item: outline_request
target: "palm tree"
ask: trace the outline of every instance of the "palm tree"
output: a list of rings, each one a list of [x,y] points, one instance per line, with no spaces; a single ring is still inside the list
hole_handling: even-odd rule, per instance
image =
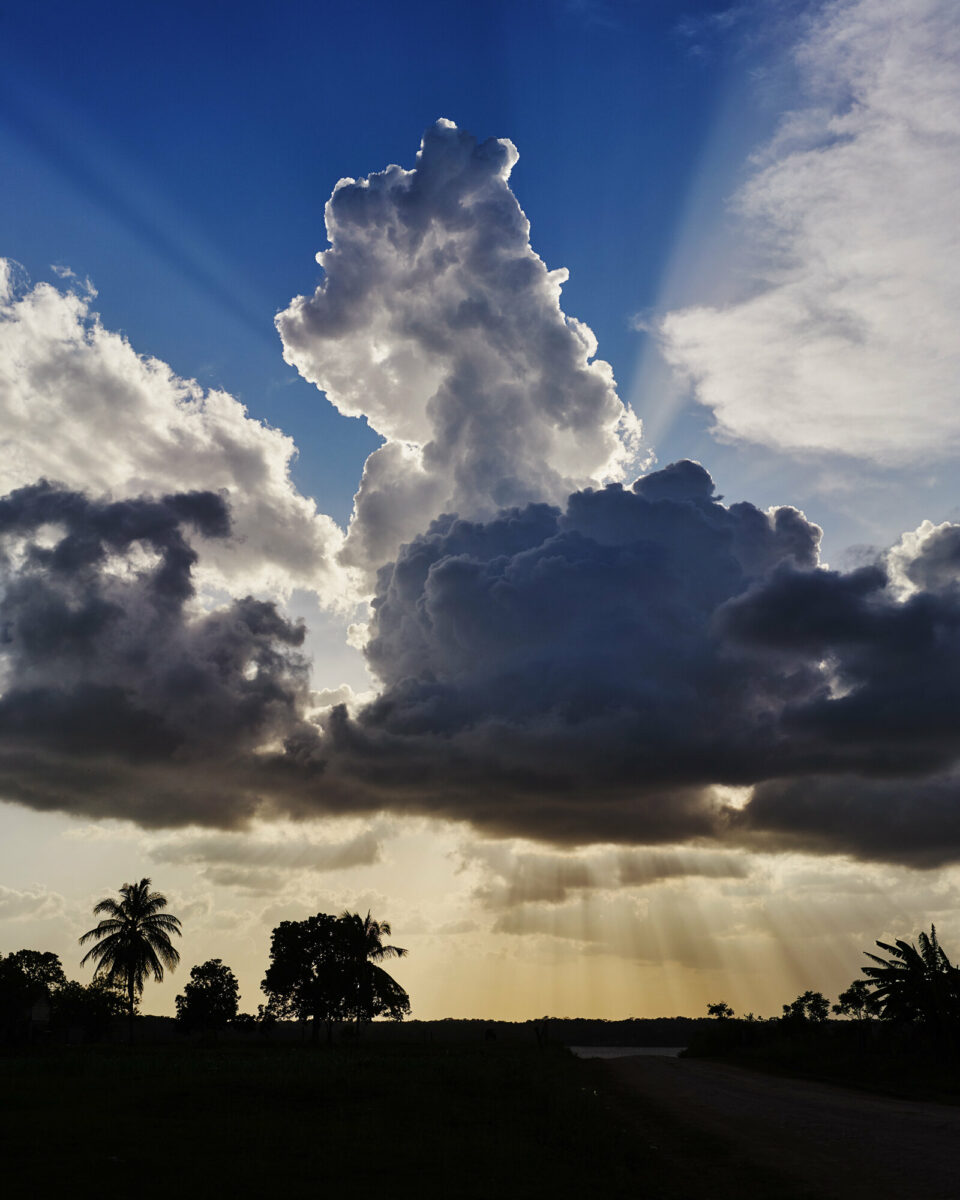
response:
[[[898,938],[893,945],[878,941],[876,945],[892,956],[887,959],[865,952],[876,965],[862,968],[874,987],[873,997],[882,1007],[882,1016],[888,1019],[911,1021],[921,1020],[939,1032],[948,1031],[960,1013],[960,969],[952,965],[938,941],[935,928],[931,926],[930,935],[920,932],[917,946]]]
[[[383,943],[383,938],[391,935],[389,922],[373,920],[369,911],[365,917],[345,910],[338,919],[344,934],[347,954],[351,996],[346,1007],[351,1010],[357,1025],[385,1013],[398,1020],[411,1011],[406,991],[378,964],[385,959],[406,956],[407,950]]]
[[[145,981],[151,972],[157,982],[162,981],[165,967],[174,970],[181,956],[171,943],[171,934],[182,935],[178,917],[160,911],[167,907],[167,897],[150,890],[151,879],[145,878],[136,884],[125,883],[119,888],[121,899],[105,898],[95,905],[93,912],[104,916],[95,927],[80,937],[80,945],[95,939],[97,943],[83,956],[81,966],[92,959],[95,964],[94,978],[102,978],[109,984],[122,986],[126,993],[131,1041],[136,1000],[142,993]]]

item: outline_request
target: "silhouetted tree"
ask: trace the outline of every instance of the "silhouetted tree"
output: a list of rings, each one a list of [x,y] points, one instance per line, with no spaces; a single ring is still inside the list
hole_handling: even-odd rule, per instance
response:
[[[870,986],[866,980],[859,979],[852,982],[848,988],[839,994],[838,1001],[832,1007],[833,1014],[844,1016],[851,1016],[862,1022],[871,1015],[878,1014],[880,1010],[880,1004]]]
[[[826,1021],[829,1015],[830,1005],[828,999],[819,992],[808,990],[798,996],[792,1003],[783,1005],[783,1014],[782,1019],[789,1024],[802,1027],[811,1022],[819,1024]]]
[[[820,992],[809,991],[804,994],[808,1019],[818,1023],[824,1022],[828,1019],[830,1008],[830,1001]]]
[[[938,942],[935,928],[932,924],[929,936],[924,931],[919,934],[917,947],[899,938],[892,945],[877,940],[876,945],[891,956],[886,959],[868,952],[864,952],[876,965],[862,968],[873,986],[875,1000],[884,1019],[923,1023],[938,1033],[950,1033],[960,1018],[960,970],[952,964]]]
[[[350,981],[347,1006],[348,1012],[358,1026],[378,1016],[386,1015],[395,1020],[402,1020],[410,1011],[409,997],[405,991],[379,964],[386,959],[403,957],[408,952],[403,948],[384,944],[383,938],[391,935],[390,925],[385,921],[379,922],[373,919],[369,911],[365,917],[346,911],[340,915],[339,922],[345,936],[348,954]]]
[[[239,1002],[238,982],[232,971],[219,959],[212,959],[191,969],[189,982],[175,1000],[178,1023],[187,1030],[197,1029],[203,1034],[213,1037],[229,1023],[237,1017]]]
[[[94,914],[106,914],[97,926],[80,937],[80,945],[96,939],[96,944],[82,957],[81,966],[92,959],[95,964],[95,977],[104,977],[109,983],[122,985],[126,993],[130,1035],[132,1041],[136,1001],[142,993],[146,979],[151,973],[157,982],[162,981],[165,967],[174,970],[181,957],[171,942],[171,935],[182,936],[179,918],[162,911],[167,905],[166,896],[150,890],[150,878],[145,878],[136,884],[124,883],[119,890],[121,899],[105,898],[94,907]]]
[[[126,1010],[126,1002],[121,988],[108,984],[104,978],[95,978],[88,986],[71,980],[56,990],[51,1000],[51,1024],[62,1032],[81,1030],[86,1040],[98,1040],[104,1036],[112,1020],[123,1015]]]
[[[733,1017],[734,1011],[731,1006],[723,1002],[718,1002],[713,1004],[708,1004],[707,1009],[708,1016],[712,1017],[719,1020],[725,1020]]]
[[[0,1029],[5,1040],[18,1039],[29,1036],[32,1013],[36,1005],[42,1001],[49,1001],[55,993],[67,983],[59,958],[55,953],[24,949],[0,957]]]
[[[272,931],[270,962],[260,987],[269,999],[265,1011],[275,1017],[294,1017],[300,1020],[312,1020],[313,1039],[318,1041],[320,1024],[326,1021],[328,1041],[332,1035],[332,1024],[345,1016],[348,985],[345,947],[338,919],[330,914],[319,913],[301,921],[283,921]]]
[[[64,985],[67,981],[59,957],[54,953],[24,949],[7,955],[9,961],[19,969],[31,984],[48,996],[56,989]]]
[[[285,921],[273,930],[268,968],[261,987],[268,998],[267,1011],[281,1017],[289,1016],[312,1021],[312,1037],[318,1041],[320,1024],[326,1022],[328,1041],[332,1036],[332,1024],[350,1018],[358,1024],[384,1014],[399,1020],[411,1010],[406,992],[378,965],[383,959],[402,956],[406,950],[383,944],[383,937],[390,934],[389,924],[346,912],[337,917],[321,913],[301,921]]]

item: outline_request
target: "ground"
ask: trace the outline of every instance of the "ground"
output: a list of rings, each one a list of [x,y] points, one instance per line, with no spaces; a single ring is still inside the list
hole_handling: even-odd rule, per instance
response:
[[[960,1193],[960,1110],[959,1106],[889,1097],[814,1081],[779,1077],[728,1064],[701,1060],[637,1057],[603,1063],[609,1078],[621,1089],[624,1101],[658,1106],[665,1119],[718,1140],[731,1156],[754,1168],[775,1171],[791,1182],[789,1195],[807,1195],[822,1200],[876,1200],[880,1197],[902,1200],[954,1200]]]
[[[389,1197],[527,1200],[583,1197],[708,1200],[805,1200],[834,1196],[926,1197],[956,1195],[936,1188],[956,1173],[960,1109],[882,1099],[821,1085],[777,1079],[712,1063],[645,1058],[605,1062],[576,1060],[562,1047],[480,1044],[307,1046],[277,1045],[57,1047],[6,1053],[0,1061],[0,1160],[6,1196],[182,1197]]]

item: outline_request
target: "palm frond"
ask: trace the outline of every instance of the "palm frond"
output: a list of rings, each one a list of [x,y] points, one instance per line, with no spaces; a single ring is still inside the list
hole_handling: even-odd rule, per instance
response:
[[[165,934],[176,933],[179,937],[182,933],[181,924],[178,918],[169,914],[154,914],[142,918],[141,925],[144,929],[155,929],[161,931]]]
[[[896,970],[905,970],[905,964],[898,961],[890,961],[882,958],[869,952],[865,951],[864,955],[877,963],[884,969],[889,971]],[[861,969],[868,973],[875,973],[877,968],[865,967]]]
[[[911,948],[908,944],[900,940],[893,945],[877,940],[876,945],[898,958],[904,958],[906,954]]]
[[[118,920],[110,920],[108,921],[102,921],[94,928],[81,935],[78,940],[81,945],[94,938],[105,936],[110,933],[120,931],[123,927],[123,922]]]
[[[377,962],[387,958],[399,958],[405,956],[408,952],[406,949],[390,945],[378,946],[375,951],[371,952],[368,957],[373,961]]]

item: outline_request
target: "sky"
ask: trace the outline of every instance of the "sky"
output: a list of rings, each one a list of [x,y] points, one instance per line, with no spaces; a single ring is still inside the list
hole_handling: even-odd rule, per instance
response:
[[[371,911],[411,953],[394,968],[419,1018],[696,1015],[717,999],[765,1015],[809,987],[834,995],[855,977],[871,942],[936,924],[946,949],[960,951],[960,559],[957,218],[960,207],[960,17],[950,0],[793,0],[728,4],[661,0],[518,0],[462,6],[373,2],[360,6],[51,4],[4,13],[0,77],[0,950],[53,949],[74,978],[95,901],[147,875],[184,922],[181,970],[145,993],[144,1010],[168,1014],[191,965],[219,956],[237,972],[244,1010],[255,1011],[273,925],[319,912]]]

